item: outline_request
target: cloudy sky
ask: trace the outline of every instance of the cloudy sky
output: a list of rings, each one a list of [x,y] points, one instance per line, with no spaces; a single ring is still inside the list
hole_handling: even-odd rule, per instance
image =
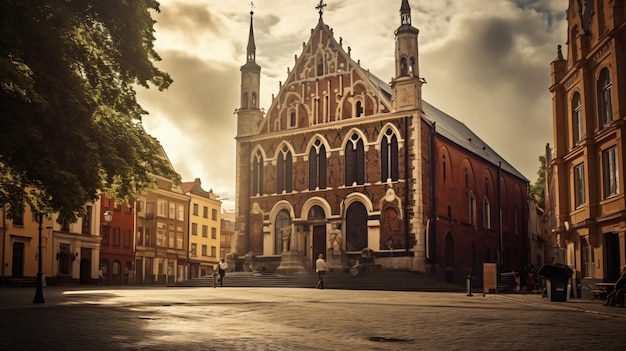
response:
[[[419,29],[420,73],[427,81],[422,93],[425,100],[464,123],[533,183],[539,166],[538,156],[544,153],[546,143],[553,142],[551,96],[548,90],[550,83],[550,62],[557,56],[557,44],[565,45],[567,31],[564,17],[568,0],[410,0],[413,26]],[[145,128],[160,140],[173,164],[186,182],[200,177],[204,190],[211,189],[224,200],[224,209],[234,209],[236,110],[239,106],[240,68],[245,62],[250,16],[250,0],[159,0],[162,12],[154,15],[156,22],[156,48],[163,60],[157,65],[172,76],[174,83],[166,92],[139,89],[138,98],[143,107],[151,113],[143,119]],[[279,82],[285,82],[288,67],[293,68],[295,55],[300,56],[303,42],[308,41],[310,31],[318,22],[317,0],[254,0],[254,26],[256,46],[256,61],[262,68],[260,106],[269,108],[272,94],[277,94]],[[394,31],[400,24],[399,10],[402,0],[325,0],[324,22],[333,28],[336,39],[343,38],[344,49],[350,46],[352,58],[383,80],[390,81],[394,73]]]

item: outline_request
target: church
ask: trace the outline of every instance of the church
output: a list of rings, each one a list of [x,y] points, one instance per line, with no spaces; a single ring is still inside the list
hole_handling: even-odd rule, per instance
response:
[[[233,251],[227,258],[239,270],[293,274],[314,271],[314,260],[323,253],[331,270],[346,271],[365,262],[378,269],[401,269],[429,273],[452,282],[462,282],[468,274],[481,276],[483,263],[497,263],[501,270],[517,270],[529,261],[528,216],[528,180],[460,121],[446,114],[421,98],[425,81],[420,75],[418,40],[419,30],[412,25],[409,0],[400,0],[399,25],[395,32],[395,76],[387,83],[361,67],[335,38],[333,31],[323,20],[325,3],[321,0],[318,5],[319,19],[266,112],[259,107],[261,66],[257,63],[252,11],[245,64],[241,68],[241,103],[237,110],[236,161],[236,222]]]

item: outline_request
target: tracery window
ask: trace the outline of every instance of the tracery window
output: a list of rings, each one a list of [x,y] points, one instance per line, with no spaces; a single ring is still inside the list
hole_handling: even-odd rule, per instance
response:
[[[327,163],[326,156],[326,152],[324,144],[318,139],[314,143],[313,147],[311,147],[309,154],[309,190],[326,189],[326,169]]]
[[[364,164],[365,160],[364,153],[364,142],[358,134],[354,133],[346,144],[345,151],[345,186],[362,185],[365,183],[365,175]]]
[[[399,177],[398,162],[398,142],[395,134],[390,127],[386,131],[381,143],[381,181],[386,182],[397,181]]]
[[[287,145],[284,145],[279,153],[277,161],[277,193],[280,194],[284,192],[288,193],[292,191],[292,155]]]

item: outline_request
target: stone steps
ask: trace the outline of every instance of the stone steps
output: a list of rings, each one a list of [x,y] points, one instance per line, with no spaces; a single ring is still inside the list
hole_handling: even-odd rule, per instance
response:
[[[358,290],[416,291],[433,292],[464,292],[466,287],[441,281],[428,274],[404,270],[372,270],[355,276],[345,273],[335,272],[327,274],[325,282],[326,288],[333,289]],[[315,288],[318,279],[316,274],[312,273],[297,275],[284,275],[271,273],[267,274],[246,272],[232,272],[226,274],[224,285],[230,287],[278,287],[301,288]],[[188,286],[209,287],[213,286],[213,276],[207,276],[173,284],[171,286]]]

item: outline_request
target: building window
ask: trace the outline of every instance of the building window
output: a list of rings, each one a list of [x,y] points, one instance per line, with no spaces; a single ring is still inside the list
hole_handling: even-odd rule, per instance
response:
[[[282,149],[278,156],[277,165],[277,194],[286,193],[292,192],[292,155],[287,145],[283,145]]]
[[[491,227],[490,205],[490,204],[489,200],[485,195],[483,202],[483,212],[484,228],[486,229],[490,229]]]
[[[156,242],[156,246],[159,247],[163,247],[165,246],[166,232],[166,227],[165,223],[158,222],[157,225]]]
[[[444,183],[445,183],[447,176],[447,169],[445,156],[443,156],[442,167],[442,178]]]
[[[356,117],[360,117],[362,116],[364,111],[363,106],[363,105],[362,101],[358,101],[356,102],[355,111],[355,115]]]
[[[203,218],[208,218],[208,208],[207,206],[203,206]]]
[[[216,239],[217,237],[217,229],[214,227],[212,227],[211,230],[211,239]]]
[[[211,218],[216,221],[218,219],[218,215],[216,214],[218,214],[217,209],[212,209],[211,213],[212,217]]]
[[[582,163],[574,167],[574,192],[575,208],[581,207],[586,203],[585,196],[585,183],[584,166]]]
[[[192,223],[191,232],[192,235],[196,235],[197,237],[198,233],[198,224],[196,223]]]
[[[475,224],[476,201],[476,200],[473,193],[470,190],[469,195],[469,217],[468,219],[470,224],[473,225]]]
[[[364,144],[362,139],[355,132],[346,144],[345,151],[345,186],[363,185],[365,183],[364,168],[364,163],[365,159],[364,154]]]
[[[290,111],[289,127],[292,128],[296,126],[296,112],[292,111],[291,113]]]
[[[172,202],[169,205],[169,218],[172,219],[176,219],[176,204]]]
[[[600,111],[601,125],[605,125],[613,121],[612,101],[611,96],[611,90],[612,84],[611,79],[610,72],[607,68],[603,68],[600,74],[599,87],[599,103]]]
[[[207,256],[207,245],[202,245],[202,256]]]
[[[216,257],[217,251],[215,246],[211,246],[211,257]]]
[[[202,237],[203,237],[207,238],[208,236],[208,226],[204,225],[202,227]]]
[[[616,195],[619,193],[618,183],[619,179],[617,161],[618,163],[617,155],[617,151],[616,147],[612,147],[608,149],[603,151],[603,172],[604,194],[606,198]]]
[[[20,226],[20,227],[24,225],[24,221],[23,219],[24,215],[24,211],[23,209],[20,211],[15,211],[19,213],[15,213],[13,219],[12,217],[12,222],[13,226]]]
[[[582,140],[583,136],[583,128],[582,107],[580,95],[577,91],[572,98],[572,122],[573,144],[575,145]]]
[[[185,206],[180,204],[178,206],[178,213],[177,220],[180,221],[184,221],[185,217]]]
[[[199,206],[199,205],[194,203],[193,206],[193,214],[194,216],[198,216]]]
[[[197,257],[197,244],[195,243],[191,243],[190,256],[193,257]]]
[[[397,181],[399,177],[398,162],[398,144],[397,137],[389,127],[386,131],[381,144],[381,181],[386,182]]]
[[[176,229],[176,249],[183,249],[184,237],[183,227],[181,226],[177,226]]]
[[[326,166],[327,164],[325,147],[321,141],[317,139],[314,144],[309,153],[309,190],[326,189]]]
[[[92,206],[86,206],[86,210],[85,214],[82,218],[82,234],[90,234],[91,228],[91,226]]]
[[[163,200],[158,200],[157,204],[158,206],[157,212],[157,216],[162,217],[167,217],[167,201]]]
[[[259,152],[253,157],[252,172],[252,195],[255,196],[263,195],[264,190],[263,189],[263,183],[264,179],[263,175],[264,165],[263,157]]]

